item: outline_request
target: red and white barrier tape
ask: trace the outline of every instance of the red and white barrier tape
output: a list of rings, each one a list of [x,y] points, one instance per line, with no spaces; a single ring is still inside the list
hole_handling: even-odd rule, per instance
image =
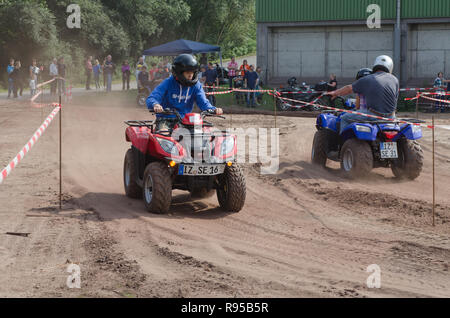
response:
[[[449,100],[438,99],[425,96],[421,95],[420,97],[425,99],[438,102],[443,103],[450,104],[450,102]],[[441,105],[444,107],[450,107],[450,105],[449,106],[445,105]]]
[[[398,91],[422,91],[433,90],[436,88],[403,88]]]
[[[36,98],[42,94],[42,90],[39,90],[31,99],[30,101],[33,103]]]
[[[30,151],[33,146],[44,132],[60,109],[59,104],[50,114],[28,142],[16,156],[0,173],[0,185],[11,172],[20,162],[26,154]]]
[[[297,105],[292,105],[288,104],[290,108],[298,108],[298,109],[313,105],[325,94],[322,94],[317,97],[317,98],[310,102],[297,101],[295,102],[300,102],[305,104],[301,106]],[[269,93],[269,95],[274,96],[282,100],[285,100],[294,101],[294,100],[286,98],[282,98],[271,93]],[[278,91],[277,93],[279,93]]]
[[[305,94],[318,93],[322,93],[314,90],[308,90],[310,91],[306,91],[290,92],[278,92],[281,94]]]
[[[239,89],[233,88],[232,91],[243,92],[258,92],[265,93],[274,92],[274,90],[259,90],[243,89]]]
[[[219,95],[228,94],[232,92],[232,90],[227,90],[227,91],[211,92],[207,92],[204,94],[209,95]]]
[[[418,123],[413,123],[396,119],[397,118],[386,118],[379,116],[362,113],[354,111],[341,109],[333,107],[322,105],[317,104],[313,104],[315,106],[326,109],[355,114],[367,117],[372,118],[389,121],[396,122],[404,123],[427,128],[431,129],[435,128],[431,125],[427,125]],[[307,104],[312,104],[306,102],[291,99],[280,97],[278,96],[277,98],[298,103]]]
[[[38,88],[45,85],[50,83],[56,80],[56,78],[54,78],[46,82],[38,84],[37,86],[36,84],[36,88]]]

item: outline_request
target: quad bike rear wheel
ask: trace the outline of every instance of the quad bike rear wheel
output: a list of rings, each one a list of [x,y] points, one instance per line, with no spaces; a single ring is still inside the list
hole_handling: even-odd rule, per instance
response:
[[[346,141],[343,146],[341,152],[341,168],[344,172],[345,176],[351,179],[367,176],[373,167],[373,157],[372,150],[370,146],[367,142],[353,138]]]
[[[142,189],[137,183],[137,167],[133,157],[133,153],[132,149],[128,149],[125,156],[124,163],[124,170],[123,175],[125,192],[128,197],[138,199],[142,197]]]
[[[328,134],[326,130],[322,129],[317,131],[316,132],[314,136],[312,149],[311,156],[311,160],[313,164],[316,164],[324,167],[326,166],[327,156],[328,138]]]
[[[399,150],[398,152],[399,158],[392,163],[391,168],[393,173],[396,177],[400,179],[405,178],[412,180],[416,179],[420,174],[422,170],[424,157],[422,148],[420,146],[417,141],[409,140],[401,140],[398,142]]]
[[[287,111],[291,109],[291,107],[289,107],[287,103],[282,100],[278,98],[277,97],[276,104],[277,108],[281,111]]]
[[[171,204],[172,194],[172,183],[168,166],[162,162],[153,162],[148,165],[145,170],[144,173],[143,199],[146,207],[149,212],[160,214],[164,214],[168,212]]]
[[[226,166],[224,173],[218,177],[217,197],[221,208],[228,212],[239,212],[243,207],[245,202],[246,194],[246,185],[244,176],[241,168],[238,165]]]

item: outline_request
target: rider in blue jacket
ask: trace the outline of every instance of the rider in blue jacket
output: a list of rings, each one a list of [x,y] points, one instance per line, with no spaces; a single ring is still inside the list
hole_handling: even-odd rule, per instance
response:
[[[153,110],[156,114],[156,130],[172,129],[175,122],[176,115],[160,114],[165,108],[176,109],[182,117],[187,113],[192,113],[194,100],[202,111],[209,110],[215,110],[217,115],[221,115],[223,112],[221,108],[217,108],[211,105],[206,96],[201,83],[198,80],[198,70],[199,66],[197,60],[191,54],[182,54],[175,58],[172,68],[172,75],[155,88],[146,101],[147,106],[149,110]]]

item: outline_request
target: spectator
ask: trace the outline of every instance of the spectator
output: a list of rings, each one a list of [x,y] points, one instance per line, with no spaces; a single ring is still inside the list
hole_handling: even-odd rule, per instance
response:
[[[166,64],[165,66],[167,73],[168,71],[168,76],[170,76],[170,71],[172,68],[172,64],[171,64],[169,59],[168,59]]]
[[[106,82],[107,76],[105,70],[106,57],[103,61],[102,65],[103,79],[103,87],[106,88]]]
[[[57,68],[58,66],[58,76],[59,74],[58,81],[58,92],[59,96],[67,94],[66,93],[65,79],[66,77],[66,66],[64,63],[64,57],[60,57],[58,63]]]
[[[248,64],[247,60],[243,60],[243,64],[241,65],[239,69],[241,77],[244,77],[246,72],[250,70],[250,66]]]
[[[131,76],[130,67],[127,60],[126,62],[126,59],[122,65],[122,74],[123,90],[125,90],[125,82],[127,85],[127,90],[131,89],[130,88],[130,74]]]
[[[141,71],[139,72],[138,79],[138,83],[140,88],[145,88],[147,89],[149,94],[151,93],[151,88],[150,75],[147,71],[147,68],[144,64],[141,68]]]
[[[217,72],[216,68],[215,70],[212,63],[208,63],[208,68],[202,75],[205,80],[206,85],[210,86],[217,85],[218,87],[219,81]]]
[[[445,80],[443,76],[443,72],[439,72],[437,77],[434,82],[433,86],[435,89],[437,94],[436,99],[444,99],[445,90],[447,86],[443,83],[449,83],[450,81],[450,80]],[[440,110],[443,112],[445,111],[445,104],[441,102],[435,102],[435,107],[434,111],[437,112]]]
[[[95,81],[96,89],[100,89],[101,88],[99,80],[101,71],[102,71],[102,67],[100,64],[98,59],[96,59],[93,67],[94,81]]]
[[[236,75],[237,68],[238,70],[238,65],[235,61],[235,57],[233,56],[227,66],[228,68],[229,87],[231,89],[233,86],[233,81],[237,74]]]
[[[140,71],[141,71],[143,66],[145,66],[147,69],[147,64],[145,62],[143,57],[140,57],[136,65],[135,75],[136,77],[137,87],[139,90],[139,79],[138,79]]]
[[[152,81],[152,82],[156,80],[156,76],[158,72],[158,67],[157,69],[156,63],[153,62],[151,65],[152,66],[149,72],[150,81]]]
[[[201,66],[200,69],[200,71],[198,75],[198,79],[201,83],[203,87],[205,84],[205,77],[202,75],[204,75],[206,70],[205,66]]]
[[[12,76],[11,78],[11,75],[15,68],[14,65],[14,59],[10,59],[10,63],[7,68],[8,78],[8,98],[10,98],[12,93],[13,93],[14,89],[14,81]]]
[[[328,92],[337,90],[337,84],[336,75],[334,74],[330,74],[330,81],[329,81],[327,90]]]
[[[247,89],[251,90],[255,90],[258,84],[259,78],[258,73],[254,71],[254,67],[252,64],[249,69],[249,71],[245,72],[244,79]],[[248,92],[247,95],[247,106],[250,107],[255,107],[255,92]]]
[[[57,63],[57,59],[55,58],[53,58],[52,62],[50,65],[49,69],[49,73],[51,78],[54,79],[52,83],[51,81],[51,95],[56,95],[57,82],[58,72]]]
[[[11,76],[11,75],[14,70],[14,59],[11,58],[10,61],[9,65],[7,66],[8,82],[8,98],[10,98],[13,93],[14,89],[14,82],[12,77]]]
[[[14,94],[16,97],[17,93],[18,92],[21,97],[23,93],[24,84],[26,80],[26,75],[22,69],[20,60],[17,60],[15,64],[15,68],[14,72],[16,72],[16,79],[14,79]]]
[[[93,70],[92,61],[92,56],[89,56],[87,60],[86,61],[85,69],[86,73],[86,90],[90,90],[90,83],[92,75]]]
[[[219,85],[219,80],[217,72],[216,68],[215,70],[212,63],[208,63],[208,68],[203,74],[202,72],[202,76],[207,87],[206,92],[213,92],[214,90],[214,85]],[[207,97],[210,102],[214,107],[215,105],[215,96],[213,95],[207,95]]]
[[[258,73],[258,78],[259,78],[258,82],[256,86],[257,91],[258,90],[262,89],[264,84],[263,83],[261,79],[262,77],[261,78],[262,71],[261,67],[257,67],[256,70],[257,75]],[[256,104],[259,106],[261,104],[263,96],[263,93],[259,92],[256,92]]]
[[[201,65],[206,65],[207,63],[207,57],[206,53],[202,53],[200,58],[199,63]]]
[[[34,96],[36,92],[38,79],[38,75],[40,71],[40,69],[37,65],[37,61],[36,59],[32,59],[32,64],[29,69],[30,81],[30,90],[31,96]]]
[[[20,61],[16,61],[14,70],[12,71],[10,75],[13,80],[14,85],[13,90],[14,98],[17,98],[18,96],[18,91],[20,87],[20,89],[19,94],[20,92],[20,96],[22,96],[23,87],[22,82],[22,77],[20,67],[21,69],[21,65]]]
[[[104,69],[104,73],[106,73],[107,86],[106,91],[109,92],[112,90],[112,77],[114,72],[115,66],[113,62],[112,61],[112,56],[110,55],[108,55],[105,64]]]

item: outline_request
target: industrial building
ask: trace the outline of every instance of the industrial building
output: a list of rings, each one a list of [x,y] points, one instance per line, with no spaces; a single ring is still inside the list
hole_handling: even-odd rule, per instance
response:
[[[450,77],[450,0],[256,0],[257,42],[257,63],[264,71],[264,77],[270,83],[285,83],[287,78],[294,76],[303,81],[312,82],[320,80],[327,80],[330,73],[336,74],[340,83],[351,82],[359,68],[371,67],[376,56],[383,54],[390,55],[394,60],[395,68],[394,73],[400,80],[401,86],[412,85],[430,85],[439,71],[443,71],[445,77]],[[379,6],[381,19],[379,28],[369,28],[367,23],[369,16],[372,23],[375,11],[368,11],[368,7],[374,4]]]

